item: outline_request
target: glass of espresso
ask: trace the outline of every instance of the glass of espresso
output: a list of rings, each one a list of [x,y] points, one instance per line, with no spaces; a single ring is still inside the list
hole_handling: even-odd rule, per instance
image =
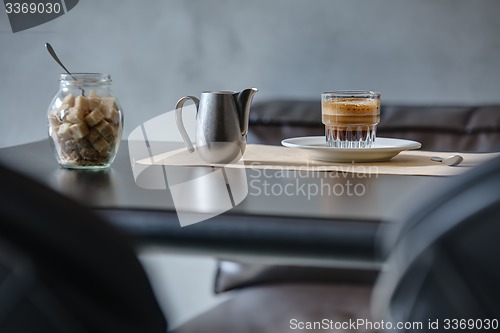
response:
[[[322,94],[322,121],[325,126],[326,144],[328,147],[351,148],[369,148],[374,146],[376,134],[376,127],[380,120],[380,93],[372,91],[345,90],[341,91],[326,92]]]

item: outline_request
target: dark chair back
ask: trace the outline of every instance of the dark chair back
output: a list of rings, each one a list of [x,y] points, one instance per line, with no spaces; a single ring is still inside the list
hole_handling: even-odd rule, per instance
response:
[[[422,322],[424,332],[431,323],[437,323],[443,331],[448,324],[450,329],[467,327],[475,332],[477,325],[487,323],[479,320],[497,318],[500,311],[500,266],[497,259],[500,254],[500,158],[497,158],[458,178],[456,182],[445,188],[430,195],[429,200],[418,206],[407,221],[392,228],[384,237],[385,252],[389,253],[386,270],[380,276],[374,292],[373,305],[378,318],[394,323],[399,322]],[[422,331],[422,328],[413,327],[399,332]],[[456,318],[456,322],[447,321]]]
[[[130,240],[105,222],[101,218],[67,198],[38,183],[0,165],[0,333],[19,332],[104,332],[108,333],[115,332],[166,332],[166,322]]]

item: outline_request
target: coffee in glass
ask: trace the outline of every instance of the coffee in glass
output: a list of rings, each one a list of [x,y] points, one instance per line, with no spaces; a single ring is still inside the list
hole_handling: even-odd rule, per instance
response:
[[[326,144],[329,147],[354,148],[369,148],[374,146],[376,134],[376,127],[380,120],[380,93],[372,91],[346,91],[340,91],[326,92],[322,94],[322,121],[325,126]]]

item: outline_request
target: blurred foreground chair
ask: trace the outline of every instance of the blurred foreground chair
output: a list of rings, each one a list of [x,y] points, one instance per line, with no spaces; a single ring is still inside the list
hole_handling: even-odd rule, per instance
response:
[[[0,165],[0,333],[48,332],[53,333],[63,332],[80,333],[92,332],[113,333],[161,333],[166,332],[166,322],[153,294],[151,287],[129,240],[109,226],[98,217],[66,198]]]
[[[479,324],[484,328],[488,325],[496,332],[500,327],[500,266],[498,262],[500,251],[500,158],[497,158],[458,178],[456,183],[431,195],[428,201],[418,205],[405,223],[396,224],[383,233],[383,252],[388,255],[387,268],[380,276],[376,285],[372,302],[377,318],[395,323],[399,322],[406,323],[419,322],[423,323],[423,328],[412,328],[397,330],[401,332],[416,332],[429,330],[428,323],[438,323],[439,331],[452,330],[480,331]]]

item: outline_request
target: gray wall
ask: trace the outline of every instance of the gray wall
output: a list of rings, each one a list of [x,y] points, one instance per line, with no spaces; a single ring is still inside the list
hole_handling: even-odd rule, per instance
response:
[[[76,72],[106,72],[112,74],[114,89],[124,109],[126,119],[125,135],[143,122],[172,109],[179,97],[189,94],[199,95],[202,90],[228,89],[233,90],[254,86],[260,90],[253,101],[261,101],[274,98],[297,98],[318,99],[322,91],[336,89],[372,89],[381,91],[384,103],[427,104],[435,103],[446,104],[500,103],[500,1],[492,0],[405,0],[317,0],[313,1],[285,0],[188,0],[151,1],[127,0],[82,0],[74,9],[61,17],[38,27],[14,34],[10,30],[5,12],[0,12],[0,147],[46,138],[46,109],[58,86],[59,68],[49,57],[44,47],[44,42],[50,42],[70,69]]]

